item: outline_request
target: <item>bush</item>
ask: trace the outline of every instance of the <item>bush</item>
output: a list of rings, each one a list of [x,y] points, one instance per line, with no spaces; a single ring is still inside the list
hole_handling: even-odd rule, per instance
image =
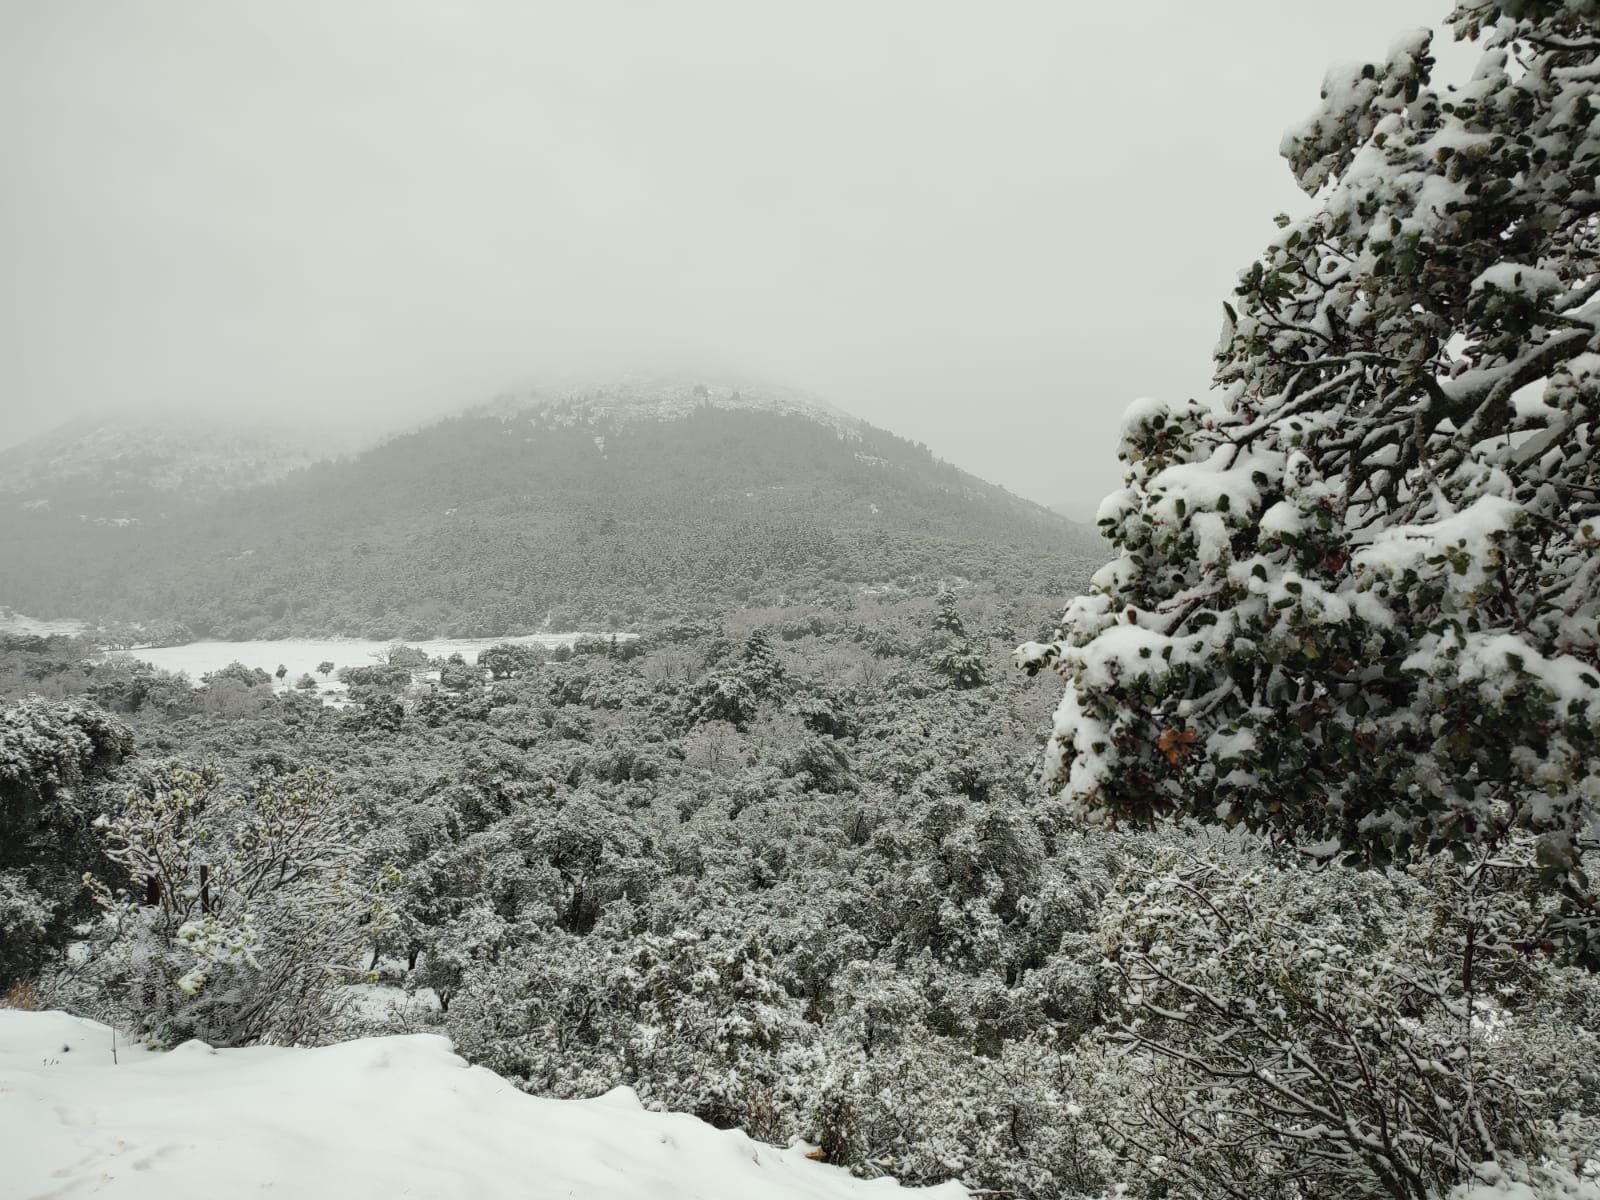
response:
[[[34,699],[0,708],[0,988],[32,975],[63,949],[72,925],[94,911],[82,874],[105,866],[92,826],[95,788],[133,751],[130,731],[94,706],[79,702],[51,702]]]
[[[108,858],[125,873],[125,888],[93,881],[106,921],[76,982],[106,1017],[163,1046],[195,1037],[222,1047],[262,1042],[317,1043],[335,1035],[340,985],[359,974],[358,960],[388,920],[378,880],[363,879],[346,808],[324,777],[308,773],[271,779],[247,795],[224,791],[216,772],[179,765],[150,771],[117,809],[98,820]]]

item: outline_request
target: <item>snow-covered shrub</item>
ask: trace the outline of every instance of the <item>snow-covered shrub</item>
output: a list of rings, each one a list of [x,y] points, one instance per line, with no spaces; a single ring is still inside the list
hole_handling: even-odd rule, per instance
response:
[[[1042,1017],[1037,994],[969,977],[924,952],[899,962],[885,958],[850,962],[834,977],[830,1009],[806,1091],[814,1096],[808,1134],[830,1158],[865,1174],[890,1174],[927,1184],[953,1177],[1006,1196],[1101,1195],[1118,1178],[1115,1158],[1083,1104],[1094,1091],[1098,1059],[1078,1054],[1073,1024]]]
[[[95,706],[83,703],[28,699],[0,708],[0,992],[17,979],[31,977],[65,945],[72,923],[92,913],[93,907],[82,880],[83,872],[101,867],[100,849],[91,828],[95,799],[89,790],[132,751],[130,731]]]
[[[372,926],[388,920],[381,879],[364,879],[349,814],[327,778],[309,772],[276,779],[243,794],[225,790],[216,772],[179,766],[151,769],[118,807],[96,820],[108,858],[123,872],[126,887],[90,880],[107,918],[74,982],[99,1010],[156,1043],[169,1045],[193,1037],[218,1045],[319,1042],[335,1034],[339,985],[358,975],[360,954],[372,942]]]
[[[1600,1039],[1592,1024],[1600,987],[1587,971],[1556,965],[1518,940],[1543,899],[1495,876],[1522,877],[1509,867],[1438,865],[1421,874],[1384,870],[1316,874],[1244,847],[1217,846],[1169,854],[1127,877],[1107,901],[1101,929],[1107,955],[1116,972],[1118,1017],[1105,1039],[1126,1048],[1125,1072],[1096,1102],[1097,1119],[1108,1141],[1152,1183],[1195,1197],[1393,1196],[1435,1198],[1496,1157],[1537,1161],[1556,1146],[1599,1134]],[[1564,1140],[1552,1132],[1563,1119],[1570,1128]]]
[[[793,1093],[789,1083],[816,1073],[805,1061],[815,1034],[805,1031],[798,1003],[786,995],[774,972],[773,955],[733,929],[718,934],[679,930],[669,935],[642,935],[625,944],[553,933],[528,938],[493,961],[468,968],[465,987],[447,1012],[447,1028],[464,1053],[540,1093],[561,1096],[596,1095],[623,1082],[635,1087],[648,1103],[693,1113],[723,1127],[743,1127],[754,1136],[783,1141],[803,1126],[804,1098]]]

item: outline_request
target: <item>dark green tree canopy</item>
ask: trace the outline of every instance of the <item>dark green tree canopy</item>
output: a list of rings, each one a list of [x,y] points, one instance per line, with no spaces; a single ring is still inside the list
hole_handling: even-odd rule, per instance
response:
[[[1081,816],[1104,821],[1179,815],[1265,830],[1322,858],[1345,852],[1377,863],[1416,853],[1491,851],[1520,828],[1538,837],[1538,863],[1593,915],[1580,857],[1597,843],[1600,802],[1600,297],[1600,20],[1592,4],[1462,4],[1450,21],[1484,50],[1470,81],[1437,86],[1426,31],[1402,36],[1384,61],[1330,74],[1318,112],[1284,138],[1282,151],[1315,210],[1291,221],[1240,278],[1215,358],[1220,404],[1138,402],[1127,416],[1121,450],[1128,486],[1105,501],[1099,523],[1118,553],[1067,610],[1057,639],[1018,651],[1026,668],[1054,667],[1066,680],[1045,770]]]
[[[0,708],[0,988],[32,973],[64,944],[70,923],[91,909],[82,880],[84,872],[101,866],[100,846],[90,827],[96,811],[88,791],[132,751],[132,736],[124,726],[90,703],[28,699]]]

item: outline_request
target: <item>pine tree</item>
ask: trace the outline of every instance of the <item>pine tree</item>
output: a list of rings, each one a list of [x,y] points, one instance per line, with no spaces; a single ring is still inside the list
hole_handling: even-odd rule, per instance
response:
[[[1285,137],[1281,150],[1316,208],[1300,220],[1279,219],[1280,233],[1240,278],[1215,357],[1221,405],[1136,403],[1124,423],[1126,488],[1105,501],[1099,518],[1118,555],[1068,607],[1056,641],[1024,645],[1017,657],[1032,672],[1051,665],[1067,679],[1045,770],[1080,815],[1105,822],[1179,815],[1264,830],[1317,856],[1384,862],[1447,849],[1461,858],[1492,851],[1526,830],[1547,881],[1566,890],[1570,916],[1595,923],[1597,903],[1581,870],[1583,851],[1600,846],[1600,200],[1600,17],[1593,5],[1531,1],[1461,5],[1450,17],[1457,37],[1481,40],[1484,52],[1470,82],[1436,87],[1426,30],[1401,37],[1384,61],[1329,74],[1317,113]]]
[[[956,637],[964,637],[966,632],[965,625],[958,608],[955,593],[946,585],[942,585],[935,598],[936,612],[934,620],[935,629],[946,632]]]
[[[934,671],[954,687],[963,690],[982,686],[988,679],[985,658],[968,635],[965,623],[957,606],[955,593],[948,585],[942,585],[935,599],[934,634]]]

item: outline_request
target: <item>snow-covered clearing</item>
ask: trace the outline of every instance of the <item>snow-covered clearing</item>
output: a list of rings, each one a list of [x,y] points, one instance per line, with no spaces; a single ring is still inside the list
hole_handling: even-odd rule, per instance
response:
[[[319,1049],[259,1048],[217,1051],[193,1042],[161,1055],[119,1043],[120,1066],[112,1064],[110,1028],[65,1014],[0,1010],[0,1168],[7,1197],[32,1198],[96,1195],[157,1200],[201,1200],[259,1192],[310,1200],[411,1196],[533,1200],[887,1200],[900,1195],[956,1200],[968,1194],[956,1184],[912,1192],[886,1180],[860,1181],[838,1168],[807,1160],[803,1148],[777,1149],[679,1114],[647,1113],[625,1088],[593,1100],[561,1101],[528,1097],[491,1072],[465,1065],[442,1036],[420,1035],[367,1038]]]
[[[0,612],[0,635],[16,635],[41,637],[54,636],[74,636],[88,632],[89,627],[85,622],[68,618],[49,620],[36,618],[9,611]]]
[[[374,665],[397,642],[347,638],[236,641],[202,641],[173,646],[142,648],[121,652],[166,671],[187,673],[193,681],[234,661],[272,673],[282,664],[288,672],[277,688],[292,687],[302,675],[313,674],[325,691],[342,690],[331,680],[315,674],[320,663],[330,660],[336,668]],[[473,639],[437,639],[404,642],[436,658],[458,653],[471,664],[484,649],[503,644],[537,645],[549,648],[570,646],[585,636],[629,640],[637,635],[574,632]]]

